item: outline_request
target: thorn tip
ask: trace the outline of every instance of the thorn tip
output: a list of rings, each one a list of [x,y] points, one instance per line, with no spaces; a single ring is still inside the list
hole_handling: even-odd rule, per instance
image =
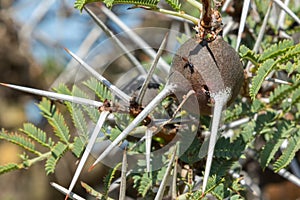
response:
[[[8,85],[9,84],[5,83],[0,82],[0,85],[8,87]]]
[[[69,194],[67,194],[64,200],[68,200],[69,196]]]
[[[89,167],[88,172],[90,172],[94,169],[95,165],[93,163],[93,165]]]

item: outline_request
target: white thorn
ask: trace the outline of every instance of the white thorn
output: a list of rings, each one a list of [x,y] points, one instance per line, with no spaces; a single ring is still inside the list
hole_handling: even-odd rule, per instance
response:
[[[93,147],[99,133],[109,113],[108,111],[103,111],[105,112],[102,112],[95,127],[87,145],[84,152],[82,157],[80,161],[73,177],[70,185],[68,189],[67,194],[69,195],[73,189],[77,181],[85,163]]]
[[[67,53],[68,53],[80,64],[90,73],[102,83],[113,93],[118,97],[123,100],[123,101],[127,103],[130,101],[130,97],[114,85],[111,83],[109,81],[96,71],[89,65],[85,62],[79,57],[75,54],[66,48],[65,49]]]
[[[148,104],[142,111],[123,131],[104,151],[97,159],[93,164],[90,169],[92,168],[98,163],[105,157],[109,154],[111,150],[121,142],[136,126],[138,126],[141,121],[156,107],[158,103],[159,103],[176,88],[172,85],[168,85]]]
[[[63,187],[56,183],[52,182],[50,183],[52,187],[53,187],[59,191],[64,194],[67,194],[67,189]],[[85,199],[76,194],[71,192],[68,196],[69,197],[72,199],[79,200],[85,200]]]
[[[103,105],[103,103],[101,102],[88,99],[74,96],[63,94],[42,90],[15,85],[11,84],[1,83],[0,84],[1,85],[14,89],[25,92],[37,95],[46,97],[50,99],[65,101],[66,101],[78,104],[96,107],[97,108]]]

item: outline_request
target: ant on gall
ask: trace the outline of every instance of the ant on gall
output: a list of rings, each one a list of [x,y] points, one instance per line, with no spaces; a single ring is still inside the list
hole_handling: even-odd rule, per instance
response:
[[[183,57],[182,56],[182,60],[184,60],[186,62],[184,66],[184,69],[188,67],[192,75],[195,71],[194,70],[194,65],[187,59],[189,58]]]

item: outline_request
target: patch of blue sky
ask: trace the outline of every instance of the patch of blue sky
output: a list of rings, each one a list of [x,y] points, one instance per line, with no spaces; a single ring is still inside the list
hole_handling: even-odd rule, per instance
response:
[[[50,43],[55,43],[68,48],[75,53],[89,32],[95,25],[89,16],[83,12],[81,15],[79,11],[73,10],[73,11],[70,16],[66,17],[62,12],[64,12],[61,1],[56,1],[49,9],[42,21],[40,21],[33,31],[37,33],[41,33],[49,39]],[[32,52],[35,58],[40,62],[42,62],[50,57],[59,60],[65,61],[64,65],[70,60],[65,58],[66,55],[61,55],[61,47],[55,46],[49,46],[38,41],[34,41],[33,37],[32,48]],[[117,14],[124,23],[131,28],[138,26],[141,22],[141,18],[136,16],[142,15],[142,9],[134,9],[128,10],[132,5],[118,5],[113,7],[113,11]],[[14,8],[18,10],[17,14],[15,16],[16,20],[23,24],[32,19],[32,14],[36,7],[40,2],[40,0],[20,0],[15,2]],[[108,20],[108,26],[117,34],[123,31],[115,24]],[[70,2],[69,9],[72,11],[73,7]],[[105,37],[101,37],[101,39],[105,39]],[[102,43],[99,40],[97,42]]]

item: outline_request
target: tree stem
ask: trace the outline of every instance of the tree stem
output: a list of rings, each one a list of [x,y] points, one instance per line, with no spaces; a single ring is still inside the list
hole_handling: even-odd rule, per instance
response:
[[[202,26],[206,27],[210,27],[211,26],[212,16],[211,4],[211,0],[202,0],[203,9],[202,10],[202,17],[200,22]]]

